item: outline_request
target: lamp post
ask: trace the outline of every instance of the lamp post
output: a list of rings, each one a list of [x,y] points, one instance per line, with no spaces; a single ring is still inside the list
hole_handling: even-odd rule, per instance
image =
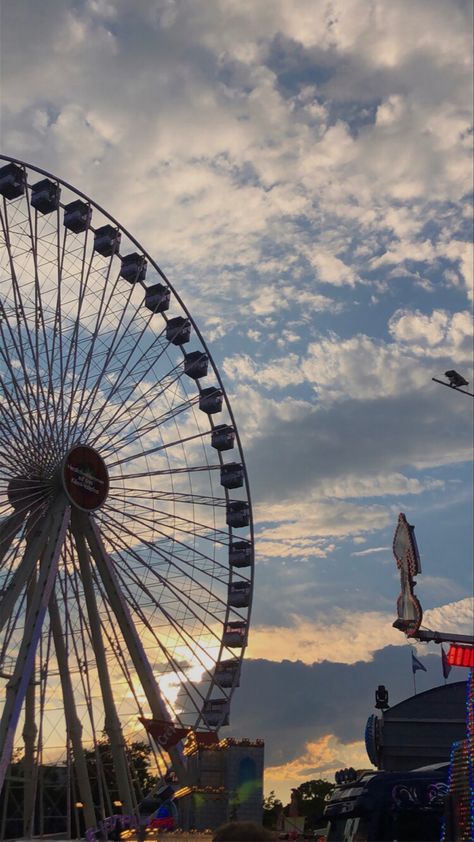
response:
[[[432,378],[433,381],[439,384],[455,390],[456,391],[474,397],[474,393],[468,391],[461,387],[469,385],[469,382],[460,374],[454,370],[449,370],[445,372],[445,377],[448,377],[448,382],[439,379],[435,377]]]

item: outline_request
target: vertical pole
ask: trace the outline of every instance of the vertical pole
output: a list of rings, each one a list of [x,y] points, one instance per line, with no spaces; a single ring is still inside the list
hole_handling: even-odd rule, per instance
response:
[[[147,657],[141,640],[134,625],[126,600],[121,591],[112,562],[106,551],[98,528],[92,518],[81,515],[80,522],[95,561],[110,603],[151,710],[153,718],[170,721],[170,714],[161,696],[160,690]],[[174,770],[181,785],[186,785],[188,776],[185,764],[177,745],[166,750],[172,761]]]
[[[44,618],[56,575],[59,557],[70,516],[70,506],[64,506],[64,501],[58,501],[56,508],[44,524],[43,533],[49,537],[48,543],[43,553],[39,569],[37,585],[33,594],[30,609],[26,615],[23,636],[13,673],[6,686],[6,696],[2,715],[0,721],[0,791],[3,785],[10,759],[19,718],[33,670],[36,652],[42,630]]]
[[[36,717],[36,704],[35,665],[33,664],[31,676],[25,698],[25,708],[23,734],[24,746],[24,784],[23,825],[23,834],[25,839],[31,839],[34,831],[34,822],[36,786],[35,773],[36,738],[37,734]],[[36,575],[34,571],[27,588],[27,613],[30,611],[36,586]]]
[[[25,518],[25,513],[15,512],[1,521],[0,526],[0,562],[8,550],[15,536],[22,525]]]
[[[68,739],[68,762],[70,767],[71,753],[71,745],[74,761],[74,767],[77,777],[80,800],[84,805],[84,816],[86,823],[86,829],[95,826],[95,813],[92,793],[82,742],[82,726],[77,714],[71,678],[68,666],[68,660],[59,611],[55,595],[52,594],[49,605],[49,613],[61,683]]]
[[[135,806],[130,785],[123,737],[119,718],[116,710],[102,635],[100,618],[95,595],[90,563],[90,558],[76,511],[72,515],[72,527],[78,555],[81,577],[90,625],[91,637],[95,655],[105,713],[104,727],[110,742],[115,774],[120,798],[127,813],[132,815]]]

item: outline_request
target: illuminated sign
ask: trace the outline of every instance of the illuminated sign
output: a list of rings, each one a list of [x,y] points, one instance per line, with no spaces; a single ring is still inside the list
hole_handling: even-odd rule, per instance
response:
[[[414,576],[421,572],[421,564],[414,532],[414,527],[408,523],[404,514],[400,512],[393,540],[393,553],[400,573],[401,583],[401,591],[397,601],[397,620],[392,624],[397,628],[405,632],[408,637],[415,636],[422,622],[423,612],[420,603],[413,593],[415,583]]]
[[[451,644],[448,654],[448,663],[453,666],[459,666],[471,668],[474,668],[474,647],[455,644]]]

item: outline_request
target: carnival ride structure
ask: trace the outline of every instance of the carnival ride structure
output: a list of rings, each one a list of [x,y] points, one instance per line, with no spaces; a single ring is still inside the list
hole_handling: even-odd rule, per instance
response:
[[[158,771],[186,785],[186,762],[180,745],[169,734],[215,730],[228,723],[231,696],[238,684],[248,631],[253,585],[253,528],[247,474],[235,420],[221,378],[195,321],[159,266],[120,224],[81,192],[45,171],[3,155],[0,176],[0,665],[2,710],[0,721],[0,787],[8,788],[12,754],[22,763],[25,836],[33,832],[44,768],[49,764],[65,765],[87,827],[112,811],[106,770],[97,770],[99,803],[94,804],[86,759],[92,752],[100,766],[100,740],[109,742],[122,811],[134,813],[139,798],[126,748],[130,740],[147,738],[139,717],[163,724],[167,738],[151,740]]]

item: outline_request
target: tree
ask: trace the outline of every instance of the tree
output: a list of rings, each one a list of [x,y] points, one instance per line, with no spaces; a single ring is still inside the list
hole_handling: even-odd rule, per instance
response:
[[[307,817],[307,825],[314,827],[320,822],[327,799],[327,797],[333,790],[335,785],[322,779],[314,779],[301,784],[294,791],[297,799],[299,815]]]
[[[275,795],[274,789],[272,790],[269,795],[264,798],[263,805],[263,826],[273,829],[276,829],[277,819],[283,809],[283,804]]]
[[[107,789],[110,795],[110,801],[118,800],[119,795],[116,780],[110,744],[106,736],[97,742],[97,750],[100,760],[100,774],[98,775],[96,750],[92,749],[85,751],[86,761],[95,805],[100,804],[100,788],[106,783]],[[151,773],[150,768],[152,750],[147,743],[139,741],[128,743],[125,748],[127,759],[135,789],[136,795],[139,801],[153,790],[158,782],[157,776]]]

